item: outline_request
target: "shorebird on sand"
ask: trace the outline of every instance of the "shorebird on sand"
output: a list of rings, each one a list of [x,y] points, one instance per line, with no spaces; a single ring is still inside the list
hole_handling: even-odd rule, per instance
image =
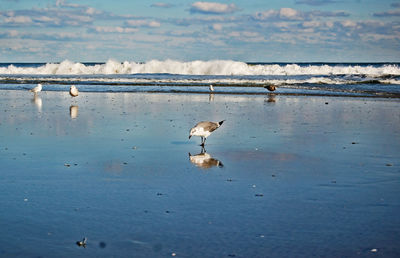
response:
[[[269,90],[270,91],[275,91],[276,90],[276,86],[271,84],[272,85],[268,85],[263,88],[265,88]]]
[[[36,84],[38,85],[30,90],[30,91],[36,94],[37,93],[41,91],[42,89],[42,84],[38,83],[40,84]]]
[[[204,146],[206,139],[210,134],[222,125],[225,120],[218,122],[203,121],[198,123],[192,128],[191,129],[189,135],[189,139],[193,136],[200,136],[201,138],[201,146]]]
[[[70,88],[69,94],[73,97],[74,97],[78,96],[79,92],[77,88],[76,88],[73,84]]]
[[[276,86],[272,84],[266,86],[263,88],[265,88],[270,91],[272,91],[276,90]]]

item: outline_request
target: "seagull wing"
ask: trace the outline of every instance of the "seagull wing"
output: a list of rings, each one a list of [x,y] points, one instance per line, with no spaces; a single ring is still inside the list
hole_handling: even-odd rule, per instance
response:
[[[213,122],[205,121],[203,122],[201,122],[196,125],[197,128],[197,126],[199,127],[203,127],[204,131],[208,131],[211,132],[215,131],[218,127],[218,124]]]

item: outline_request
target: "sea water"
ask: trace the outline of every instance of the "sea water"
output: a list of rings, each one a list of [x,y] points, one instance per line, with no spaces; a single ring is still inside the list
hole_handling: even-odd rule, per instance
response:
[[[279,89],[274,92],[280,94],[325,95],[372,96],[385,97],[400,97],[400,63],[248,63],[229,60],[196,61],[186,62],[173,60],[140,62],[128,61],[122,62],[110,60],[105,63],[82,63],[65,60],[59,63],[0,63],[0,89],[11,89],[20,90],[29,89],[38,83],[43,83],[43,90],[52,91],[63,91],[69,89],[71,84],[76,85],[80,91],[95,92],[169,92],[208,93],[210,84],[215,88],[214,93],[259,94],[266,94],[270,93],[263,87],[273,84]]]

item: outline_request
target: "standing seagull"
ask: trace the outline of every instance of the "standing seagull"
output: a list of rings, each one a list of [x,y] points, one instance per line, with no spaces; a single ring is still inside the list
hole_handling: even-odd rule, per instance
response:
[[[38,85],[30,90],[30,91],[36,94],[37,93],[41,91],[42,89],[42,84],[38,83],[40,84],[36,84]]]
[[[193,136],[200,136],[202,141],[201,146],[204,146],[206,139],[210,134],[222,125],[225,120],[218,122],[203,121],[198,123],[190,130],[189,139]]]
[[[73,84],[70,88],[69,94],[73,97],[79,96],[78,95],[79,91],[78,90]]]

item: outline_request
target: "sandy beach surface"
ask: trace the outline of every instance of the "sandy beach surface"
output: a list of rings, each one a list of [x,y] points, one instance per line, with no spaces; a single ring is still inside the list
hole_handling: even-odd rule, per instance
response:
[[[311,96],[262,96],[153,93],[83,93],[72,99],[67,92],[41,92],[35,97],[31,92],[0,90],[0,257],[314,257],[400,257],[400,103],[398,99]],[[224,124],[207,139],[204,154],[198,137],[188,138],[190,128],[201,120],[220,121],[225,119]],[[86,237],[86,246],[76,245]]]

